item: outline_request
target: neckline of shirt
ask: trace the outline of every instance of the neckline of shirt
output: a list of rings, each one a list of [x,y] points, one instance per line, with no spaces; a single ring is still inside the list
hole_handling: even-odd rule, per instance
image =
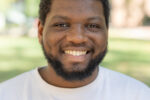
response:
[[[56,92],[60,93],[64,93],[62,92],[67,93],[73,93],[77,91],[77,92],[81,91],[80,92],[84,91],[88,89],[88,92],[90,90],[91,91],[96,88],[99,86],[97,85],[101,85],[102,87],[103,82],[102,84],[103,80],[102,82],[103,78],[103,75],[101,74],[103,69],[102,67],[99,67],[99,72],[95,80],[87,85],[81,87],[75,88],[65,88],[54,86],[50,84],[49,84],[45,81],[44,81],[40,75],[38,69],[40,68],[36,68],[33,73],[35,73],[32,75],[35,75],[35,83],[36,81],[40,88],[45,90],[44,91],[50,92],[53,91],[54,93],[54,90],[56,94]]]

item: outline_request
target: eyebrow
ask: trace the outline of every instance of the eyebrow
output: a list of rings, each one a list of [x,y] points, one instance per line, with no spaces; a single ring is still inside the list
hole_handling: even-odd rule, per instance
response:
[[[102,17],[98,16],[93,16],[95,17],[91,17],[86,20],[98,20],[102,21],[104,19]]]
[[[61,16],[57,15],[51,18],[54,19],[60,19],[69,20],[71,19],[66,16]]]
[[[57,15],[51,18],[54,19],[58,19],[71,20],[71,18],[66,17],[68,16],[63,16]],[[91,20],[98,20],[102,21],[104,19],[100,16],[93,16],[95,17],[90,17],[86,19],[90,21]]]

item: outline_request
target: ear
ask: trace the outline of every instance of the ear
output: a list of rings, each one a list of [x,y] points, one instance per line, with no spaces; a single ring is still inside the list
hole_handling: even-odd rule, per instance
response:
[[[43,27],[44,27],[41,22],[42,21],[38,20],[38,39],[40,43],[41,44],[42,44],[43,32]]]

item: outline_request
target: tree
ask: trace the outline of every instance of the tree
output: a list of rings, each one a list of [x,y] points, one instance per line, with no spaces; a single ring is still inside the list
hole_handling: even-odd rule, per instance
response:
[[[0,0],[0,11],[5,13],[11,6],[11,4],[15,2],[17,0]]]
[[[40,0],[25,0],[25,12],[26,16],[27,16],[30,17],[28,16],[33,17],[37,17],[38,13],[39,4]]]

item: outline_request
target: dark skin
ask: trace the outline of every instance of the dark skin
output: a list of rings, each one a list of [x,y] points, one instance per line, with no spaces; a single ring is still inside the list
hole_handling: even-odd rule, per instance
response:
[[[48,14],[44,25],[39,20],[38,27],[38,37],[41,44],[43,43],[45,49],[47,54],[50,54],[57,59],[64,65],[63,68],[68,72],[79,71],[83,71],[87,66],[90,60],[94,58],[106,48],[107,44],[107,37],[108,39],[107,29],[103,12],[103,8],[101,3],[100,1],[92,0],[54,0],[52,3],[51,10]],[[49,62],[48,66],[44,68],[39,70],[40,74],[44,80],[48,83],[59,87],[70,88],[74,88],[83,86],[88,84],[95,80],[97,76],[98,72],[98,65],[97,67],[93,72],[91,76],[82,80],[70,81],[63,79],[61,76],[57,75],[52,66]],[[65,53],[67,51],[76,51],[80,52],[82,51],[86,52],[86,54],[77,56]],[[82,46],[73,46],[75,45],[79,45],[81,44],[85,44]]]

